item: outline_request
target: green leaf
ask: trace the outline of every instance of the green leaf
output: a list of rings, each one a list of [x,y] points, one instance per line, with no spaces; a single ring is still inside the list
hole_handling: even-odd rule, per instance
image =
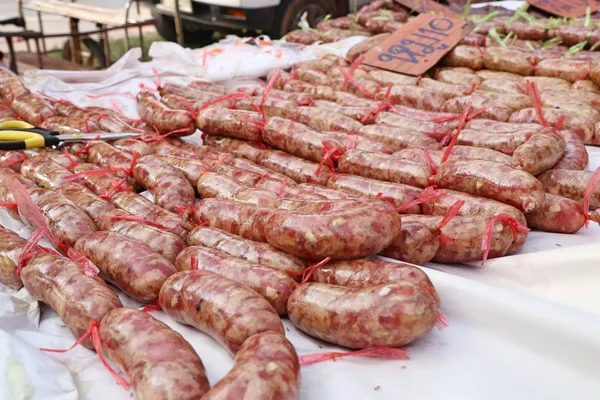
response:
[[[488,36],[489,36],[497,42],[500,46],[500,47],[505,48],[507,47],[503,40],[494,27],[488,32]]]
[[[465,19],[467,17],[471,10],[471,0],[467,0],[467,1],[464,8],[460,15],[462,19]]]
[[[562,43],[562,39],[557,37],[556,38],[550,39],[542,43],[542,49],[549,49],[556,46],[561,44]]]
[[[587,38],[586,40],[583,41],[575,45],[571,46],[567,52],[565,54],[566,57],[571,56],[582,50],[587,46],[588,42]]]
[[[591,7],[589,6],[586,7],[586,12],[584,26],[587,27],[590,25],[591,21]]]

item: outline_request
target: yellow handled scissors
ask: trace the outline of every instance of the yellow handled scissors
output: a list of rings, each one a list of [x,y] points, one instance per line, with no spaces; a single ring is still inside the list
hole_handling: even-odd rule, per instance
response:
[[[63,135],[58,132],[35,127],[27,122],[16,120],[10,120],[8,121],[0,122],[0,150],[14,150],[56,146],[62,142],[66,142],[87,141],[95,139],[102,140],[114,140],[141,136],[139,133],[103,133],[99,135],[94,133],[86,134],[67,134]]]

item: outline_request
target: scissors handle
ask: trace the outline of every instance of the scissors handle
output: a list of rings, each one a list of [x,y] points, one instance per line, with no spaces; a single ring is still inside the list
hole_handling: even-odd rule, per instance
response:
[[[57,133],[43,129],[39,129],[23,121],[5,121],[0,124],[0,150],[16,150],[27,149],[58,145],[60,141],[57,137],[52,136]]]

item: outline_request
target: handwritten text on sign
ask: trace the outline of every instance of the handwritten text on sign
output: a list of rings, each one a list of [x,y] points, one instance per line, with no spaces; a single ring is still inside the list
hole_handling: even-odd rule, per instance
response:
[[[544,10],[550,13],[558,16],[572,18],[585,16],[586,12],[586,9],[589,5],[592,13],[600,9],[600,2],[593,0],[527,0],[528,3],[534,6]]]
[[[432,67],[464,37],[469,32],[473,29],[473,24],[459,19],[427,14],[422,14],[395,32],[380,46],[374,48],[366,54],[365,64],[388,70],[411,75],[420,75]]]

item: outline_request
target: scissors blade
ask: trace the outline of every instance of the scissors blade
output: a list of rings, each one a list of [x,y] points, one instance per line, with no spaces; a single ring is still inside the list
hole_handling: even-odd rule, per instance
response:
[[[88,134],[72,134],[60,135],[54,136],[61,141],[65,142],[82,141],[87,141],[95,139],[98,140],[114,140],[127,138],[138,137],[142,135],[140,133],[126,132],[121,133],[108,133],[96,134],[92,133]]]

